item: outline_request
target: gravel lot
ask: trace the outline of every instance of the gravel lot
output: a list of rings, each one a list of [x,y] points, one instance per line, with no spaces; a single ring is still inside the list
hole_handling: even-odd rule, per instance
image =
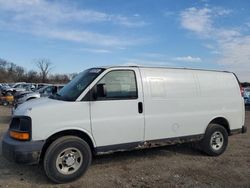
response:
[[[229,138],[229,144],[225,153],[218,157],[208,157],[186,144],[182,145],[171,146],[128,152],[121,152],[109,155],[95,157],[92,164],[87,172],[82,178],[75,182],[62,185],[57,185],[50,182],[44,173],[41,166],[26,166],[14,164],[9,162],[2,157],[0,145],[0,187],[67,187],[71,188],[78,187],[170,187],[225,187],[250,187],[250,111],[246,110],[246,124],[249,130],[247,134],[233,136]],[[0,106],[0,134],[1,140],[3,134],[7,129],[10,116],[10,108]]]

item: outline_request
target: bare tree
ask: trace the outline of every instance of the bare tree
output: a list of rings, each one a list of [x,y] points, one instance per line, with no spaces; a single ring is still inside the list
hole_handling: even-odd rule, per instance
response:
[[[69,80],[71,80],[75,78],[78,74],[79,73],[72,73],[68,75]]]
[[[46,82],[48,75],[51,72],[52,68],[52,64],[49,59],[42,58],[37,60],[36,59],[35,63],[40,72],[41,78],[42,78],[42,82]]]
[[[39,70],[39,72],[37,71],[31,70],[27,70],[23,67],[4,59],[3,60],[0,56],[0,83],[4,83],[17,82],[21,81],[38,83],[38,82],[59,83],[67,83],[70,79],[69,75],[63,74],[50,74],[53,67],[52,68],[52,63],[47,59],[38,59],[34,61],[34,63]],[[73,73],[72,76],[74,75]]]
[[[39,82],[40,80],[39,81],[39,76],[37,72],[33,70],[30,70],[30,71],[26,73],[26,82]]]

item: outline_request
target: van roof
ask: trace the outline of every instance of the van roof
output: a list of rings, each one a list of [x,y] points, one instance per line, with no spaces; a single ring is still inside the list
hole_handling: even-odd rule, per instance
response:
[[[102,68],[106,69],[115,68],[122,68],[131,67],[146,68],[152,68],[167,69],[171,69],[186,70],[190,70],[205,71],[219,72],[226,73],[231,73],[235,74],[233,72],[227,71],[218,70],[204,69],[188,68],[182,67],[184,68],[179,67],[181,68],[176,67],[172,67],[156,66],[152,66],[136,65],[118,65],[114,66],[110,66],[96,67],[97,68]]]

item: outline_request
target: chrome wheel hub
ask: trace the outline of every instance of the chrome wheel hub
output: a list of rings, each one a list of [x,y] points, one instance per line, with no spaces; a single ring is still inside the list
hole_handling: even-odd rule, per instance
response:
[[[220,150],[222,147],[224,142],[224,138],[222,133],[218,131],[217,131],[213,133],[211,137],[210,144],[213,150]]]
[[[70,153],[71,154],[66,155],[63,160],[63,163],[67,166],[69,167],[75,164],[75,156],[74,155]]]
[[[75,172],[79,169],[82,163],[83,157],[80,151],[76,148],[68,148],[64,150],[57,156],[56,163],[56,167],[59,172],[65,175],[73,174]]]

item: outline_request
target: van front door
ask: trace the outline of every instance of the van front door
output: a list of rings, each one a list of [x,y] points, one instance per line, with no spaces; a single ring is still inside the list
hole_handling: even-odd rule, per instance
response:
[[[134,147],[144,140],[144,125],[143,98],[141,81],[139,69],[137,68],[132,68],[130,69],[113,69],[106,73],[97,83],[92,89],[95,89],[94,100],[90,102],[92,132],[97,146],[97,151],[106,151],[114,149],[124,149]]]

